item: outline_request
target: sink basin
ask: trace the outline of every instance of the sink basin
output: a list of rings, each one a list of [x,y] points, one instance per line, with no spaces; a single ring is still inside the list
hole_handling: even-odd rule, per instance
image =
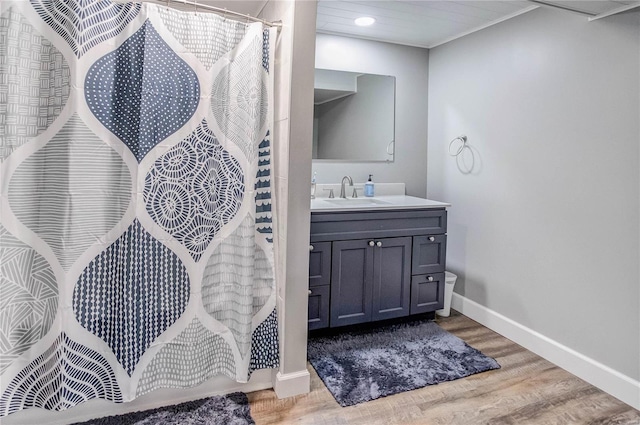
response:
[[[324,201],[335,205],[339,205],[343,206],[352,205],[365,206],[386,205],[390,205],[391,203],[386,201],[370,198],[345,198],[347,199],[341,198],[343,199],[327,199]]]

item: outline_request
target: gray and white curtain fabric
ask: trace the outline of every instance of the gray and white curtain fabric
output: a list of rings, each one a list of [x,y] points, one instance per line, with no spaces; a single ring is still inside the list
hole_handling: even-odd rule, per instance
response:
[[[255,369],[277,367],[278,357],[273,251],[271,169],[273,105],[273,56],[276,33],[259,25],[240,23],[211,14],[182,12],[147,3],[118,3],[105,0],[3,0],[0,4],[0,281],[0,417],[30,407],[63,410],[95,397],[121,403],[161,387],[191,387],[219,374],[244,383]]]

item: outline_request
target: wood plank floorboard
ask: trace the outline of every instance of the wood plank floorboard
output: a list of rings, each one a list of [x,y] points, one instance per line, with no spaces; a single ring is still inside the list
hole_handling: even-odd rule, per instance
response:
[[[393,395],[357,405],[343,408],[334,399],[312,367],[308,366],[311,376],[311,390],[309,394],[278,400],[271,389],[248,394],[252,415],[258,425],[281,424],[328,425],[567,425],[640,425],[640,412],[509,340],[453,310],[451,317],[435,319],[439,325],[489,356],[495,358],[502,367],[498,370],[490,371],[453,381]]]

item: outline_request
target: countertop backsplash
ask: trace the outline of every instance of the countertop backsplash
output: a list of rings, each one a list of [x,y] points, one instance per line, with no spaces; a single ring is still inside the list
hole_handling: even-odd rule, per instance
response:
[[[378,183],[374,182],[375,186],[375,197],[382,196],[390,196],[405,195],[405,183]],[[340,182],[335,184],[316,184],[316,198],[328,198],[330,192],[323,189],[333,189],[334,196],[339,198],[341,186]],[[360,183],[354,183],[353,187],[345,184],[345,192],[347,197],[352,198],[353,188],[357,188],[358,197],[364,197],[364,182]]]

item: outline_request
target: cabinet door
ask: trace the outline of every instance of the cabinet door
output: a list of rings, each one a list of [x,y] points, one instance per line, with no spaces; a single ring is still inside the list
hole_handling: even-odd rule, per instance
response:
[[[309,263],[309,287],[324,285],[328,285],[330,283],[331,263],[331,242],[318,242],[310,244]]]
[[[431,312],[444,307],[444,297],[445,273],[435,273],[430,275],[412,276],[411,283],[411,306],[410,310],[411,314]]]
[[[330,326],[334,327],[367,322],[371,320],[373,265],[373,249],[369,244],[369,240],[333,241],[332,254],[330,320]]]
[[[372,320],[381,320],[395,318],[409,315],[410,305],[410,282],[411,274],[410,259],[412,241],[411,237],[402,237],[376,240],[374,250],[373,295],[373,303]]]
[[[308,312],[308,329],[311,330],[325,328],[329,326],[329,307],[330,289],[329,285],[323,285],[321,286],[314,286],[309,289]]]
[[[428,235],[426,236],[416,236],[413,238],[412,275],[432,273],[444,272],[446,260],[446,235]]]

